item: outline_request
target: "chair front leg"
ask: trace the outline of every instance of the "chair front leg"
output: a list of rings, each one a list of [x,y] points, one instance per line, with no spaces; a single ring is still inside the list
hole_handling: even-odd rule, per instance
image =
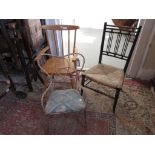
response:
[[[85,79],[85,75],[82,75],[82,78],[81,83],[82,87],[84,87]],[[83,94],[83,89],[81,87],[81,97]]]
[[[84,109],[84,125],[86,131],[87,129],[87,116],[86,109]]]
[[[113,113],[115,113],[115,111],[118,99],[119,95],[121,89],[119,89],[117,88],[116,90],[114,102],[113,109]]]

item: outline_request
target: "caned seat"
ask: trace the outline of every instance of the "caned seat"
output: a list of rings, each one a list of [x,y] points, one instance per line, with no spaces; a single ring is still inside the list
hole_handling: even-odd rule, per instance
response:
[[[108,86],[112,88],[122,88],[124,77],[124,73],[122,69],[117,68],[110,65],[102,64],[98,64],[96,65],[85,72],[82,74],[85,75],[87,79],[88,78],[100,84],[102,84],[106,86]]]

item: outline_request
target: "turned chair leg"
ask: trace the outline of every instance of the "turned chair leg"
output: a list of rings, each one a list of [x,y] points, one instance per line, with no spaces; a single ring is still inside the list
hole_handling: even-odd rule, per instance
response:
[[[113,113],[115,113],[115,111],[118,99],[119,95],[121,89],[116,89],[115,97],[114,102],[113,109]]]

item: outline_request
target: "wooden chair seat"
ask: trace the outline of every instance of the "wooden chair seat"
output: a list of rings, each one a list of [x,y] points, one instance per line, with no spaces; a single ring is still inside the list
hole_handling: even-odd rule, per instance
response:
[[[76,72],[75,61],[72,60],[72,59],[61,57],[51,57],[45,62],[46,63],[42,65],[43,69],[45,69],[48,74],[55,74],[53,75],[60,74],[74,74],[72,73]]]

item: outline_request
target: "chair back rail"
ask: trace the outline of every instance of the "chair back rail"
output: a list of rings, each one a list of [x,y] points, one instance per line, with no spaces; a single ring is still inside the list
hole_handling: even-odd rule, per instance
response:
[[[127,68],[133,52],[135,46],[141,29],[141,25],[139,28],[135,27],[119,26],[112,25],[108,25],[105,22],[103,32],[101,45],[99,59],[99,63],[103,62],[102,61],[102,56],[104,55],[114,57],[126,61],[124,68],[124,72],[126,72]]]

